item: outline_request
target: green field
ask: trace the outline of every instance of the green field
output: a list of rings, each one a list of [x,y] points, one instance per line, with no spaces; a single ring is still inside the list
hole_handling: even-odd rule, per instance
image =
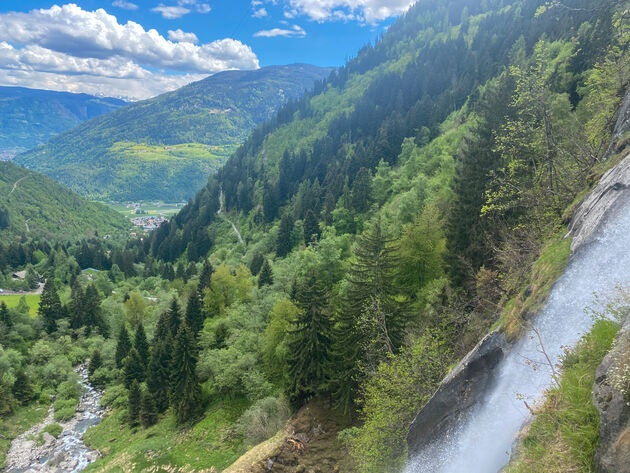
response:
[[[101,202],[125,216],[131,218],[146,216],[158,216],[169,217],[177,213],[186,203],[173,203],[149,201],[137,201],[133,203],[141,205],[138,209],[128,206],[133,202]],[[140,214],[136,212],[140,210]]]
[[[32,294],[28,294],[24,295],[0,295],[0,301],[5,302],[8,308],[17,307],[22,296],[26,298],[27,305],[29,306],[29,314],[34,317],[37,313],[38,308],[40,299],[40,295]]]
[[[199,143],[188,143],[172,145],[150,145],[133,142],[116,142],[110,149],[114,156],[127,157],[144,161],[165,161],[187,159],[207,160],[211,161],[215,160],[221,163],[235,151],[237,146],[232,145],[222,146],[207,145]]]

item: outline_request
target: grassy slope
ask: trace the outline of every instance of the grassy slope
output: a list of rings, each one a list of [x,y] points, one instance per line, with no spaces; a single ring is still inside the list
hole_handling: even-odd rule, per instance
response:
[[[34,425],[42,421],[46,417],[49,407],[40,405],[29,405],[27,406],[19,407],[14,414],[7,418],[0,419],[0,468],[5,467],[6,455],[10,449],[11,441]]]
[[[26,298],[26,302],[29,307],[29,314],[34,317],[37,313],[41,296],[36,294],[18,295],[0,295],[0,302],[5,302],[8,308],[17,307],[21,298],[24,297]]]
[[[63,239],[74,239],[94,234],[95,230],[102,235],[126,231],[130,225],[123,217],[113,210],[102,205],[88,201],[47,177],[20,167],[8,162],[0,162],[0,206],[9,210],[9,227],[0,231],[3,238],[27,233],[27,222],[30,235]],[[14,184],[19,181],[14,190]]]
[[[523,439],[521,452],[516,461],[511,463],[505,473],[590,473],[594,472],[592,463],[598,440],[599,419],[596,410],[591,401],[591,393],[597,368],[612,345],[618,325],[609,321],[598,321],[593,329],[565,359],[561,379],[558,386],[549,390],[545,402],[538,410],[536,419],[529,428]]]
[[[301,94],[303,90],[312,86],[314,81],[326,77],[331,70],[307,65],[291,65],[266,68],[256,71],[231,71],[215,75],[175,91],[131,105],[115,112],[89,121],[16,158],[19,163],[48,174],[81,194],[96,198],[111,198],[116,200],[155,199],[174,201],[185,200],[204,184],[208,174],[216,169],[237,145],[241,143],[255,126],[269,118],[282,103]],[[187,156],[192,159],[167,159],[174,153],[158,153],[159,159],[138,159],[137,153],[129,152],[129,146],[183,145],[188,144]],[[207,159],[209,154],[206,145],[211,146],[212,159]]]
[[[154,426],[147,429],[130,429],[124,422],[124,410],[116,410],[105,418],[101,424],[89,430],[86,435],[86,442],[107,456],[98,460],[87,469],[86,473],[158,471],[186,471],[211,472],[213,467],[220,472],[237,459],[242,452],[242,440],[233,434],[233,424],[249,404],[244,400],[232,400],[214,404],[207,409],[204,418],[189,429],[182,429],[177,427],[172,416],[168,415],[163,418]]]

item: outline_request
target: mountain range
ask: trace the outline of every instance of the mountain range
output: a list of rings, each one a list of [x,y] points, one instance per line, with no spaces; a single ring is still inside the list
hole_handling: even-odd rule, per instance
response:
[[[273,66],[251,71],[226,71],[154,98],[129,105],[114,112],[88,121],[15,158],[15,162],[48,175],[82,195],[93,199],[181,201],[191,197],[246,138],[254,127],[270,118],[281,105],[296,98],[330,73],[331,69],[301,64]]]

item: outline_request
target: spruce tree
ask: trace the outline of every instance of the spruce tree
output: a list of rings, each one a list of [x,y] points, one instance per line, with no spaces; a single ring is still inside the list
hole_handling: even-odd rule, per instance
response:
[[[115,355],[115,361],[118,368],[123,368],[123,361],[127,356],[131,348],[131,344],[128,332],[124,323],[119,333]]]
[[[214,269],[209,261],[210,260],[205,260],[202,269],[199,279],[198,286],[198,293],[203,294],[203,289],[210,287],[212,273],[214,272]]]
[[[15,376],[15,380],[12,389],[13,396],[22,404],[27,404],[33,397],[33,389],[29,378],[23,368],[17,370]]]
[[[87,328],[87,334],[89,335],[92,329],[98,329],[100,334],[106,337],[109,331],[103,316],[101,305],[101,297],[95,285],[91,284],[86,287],[84,298],[84,313],[85,315],[84,322]]]
[[[321,235],[321,231],[317,219],[310,208],[306,213],[304,220],[304,241],[307,246],[312,243],[318,241]]]
[[[171,305],[167,313],[168,326],[171,334],[174,338],[177,334],[181,323],[181,313],[179,304],[176,298],[174,297],[171,303]]]
[[[258,252],[256,252],[253,257],[249,267],[250,271],[253,276],[257,276],[262,267],[262,266],[264,262],[264,257],[262,253]]]
[[[57,327],[57,319],[61,318],[64,314],[64,310],[58,295],[53,277],[48,277],[44,286],[39,305],[38,314],[42,320],[45,331],[50,334],[56,331]]]
[[[197,291],[195,289],[190,295],[186,309],[185,318],[186,318],[186,322],[195,337],[199,334],[203,327],[204,320],[204,316],[202,311],[202,307],[201,300]]]
[[[85,295],[78,279],[75,279],[71,289],[71,299],[69,305],[70,327],[74,329],[79,329],[85,325]]]
[[[144,328],[141,322],[135,332],[134,341],[134,346],[138,353],[143,366],[147,366],[149,359],[149,346]]]
[[[298,286],[296,298],[301,312],[294,324],[289,345],[288,371],[290,383],[288,393],[292,403],[297,407],[322,390],[327,380],[327,372],[330,363],[332,350],[331,331],[332,326],[328,309],[328,296],[323,286],[318,280],[315,274],[311,273],[304,282]]]
[[[1,300],[0,305],[0,323],[3,323],[7,328],[11,328],[13,324],[12,321],[10,314],[5,302]]]
[[[174,346],[173,357],[171,367],[171,379],[170,402],[174,410],[176,418],[178,424],[182,424],[191,420],[197,416],[200,411],[201,405],[201,387],[196,375],[197,351],[195,339],[185,322],[182,323],[174,342]]]
[[[292,248],[292,241],[291,236],[293,229],[294,224],[293,220],[289,214],[284,214],[281,220],[277,237],[276,248],[276,253],[279,257],[283,257],[289,254]]]
[[[97,369],[101,367],[102,365],[102,358],[99,350],[95,349],[92,353],[88,366],[88,375],[91,377]]]
[[[153,425],[157,422],[157,410],[154,398],[152,394],[148,391],[145,391],[142,395],[141,401],[140,414],[140,421],[143,427],[147,428]]]
[[[272,285],[274,280],[273,279],[273,274],[271,266],[266,258],[259,275],[258,284],[259,289],[265,285]]]
[[[333,383],[333,394],[339,406],[347,410],[353,401],[361,381],[367,372],[373,369],[389,353],[396,353],[402,347],[404,332],[408,319],[408,311],[404,304],[397,300],[398,291],[394,283],[398,266],[397,248],[393,240],[384,235],[380,218],[358,238],[353,251],[355,257],[348,272],[347,278],[349,285],[342,309],[338,317],[335,334],[335,357],[338,368]]]
[[[155,341],[152,347],[150,361],[147,369],[146,382],[149,391],[153,394],[157,410],[161,413],[168,409],[169,403],[169,397],[171,369],[172,340],[169,333],[165,339]]]
[[[134,380],[129,387],[128,400],[128,419],[129,423],[133,428],[139,424],[141,405],[141,392],[140,385],[138,381]]]
[[[123,378],[125,387],[129,388],[135,380],[139,383],[143,381],[145,377],[145,370],[144,365],[135,347],[132,347],[124,361],[123,372]]]

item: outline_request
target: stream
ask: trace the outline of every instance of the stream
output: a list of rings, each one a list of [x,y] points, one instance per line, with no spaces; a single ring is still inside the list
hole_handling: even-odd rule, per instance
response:
[[[480,403],[460,422],[456,431],[447,438],[437,438],[412,458],[405,473],[497,473],[508,463],[514,443],[521,428],[531,417],[524,400],[531,406],[542,399],[545,391],[552,382],[552,374],[536,335],[531,331],[514,344],[496,369],[496,378]],[[591,328],[593,321],[584,309],[597,307],[595,293],[603,300],[615,296],[615,287],[629,287],[630,280],[630,205],[618,209],[595,234],[593,241],[582,247],[573,255],[565,272],[557,281],[542,312],[532,319],[533,326],[538,329],[546,352],[554,364],[560,361],[566,347],[572,347]]]
[[[74,417],[67,421],[54,422],[54,411],[51,405],[45,420],[14,439],[7,455],[5,473],[78,473],[99,457],[99,453],[91,449],[84,444],[82,438],[88,428],[99,423],[103,412],[100,406],[101,391],[91,386],[88,380],[87,366],[83,364],[76,369],[83,391]],[[64,428],[57,439],[46,433],[42,434],[43,444],[37,445],[37,438],[46,426],[57,422]]]

